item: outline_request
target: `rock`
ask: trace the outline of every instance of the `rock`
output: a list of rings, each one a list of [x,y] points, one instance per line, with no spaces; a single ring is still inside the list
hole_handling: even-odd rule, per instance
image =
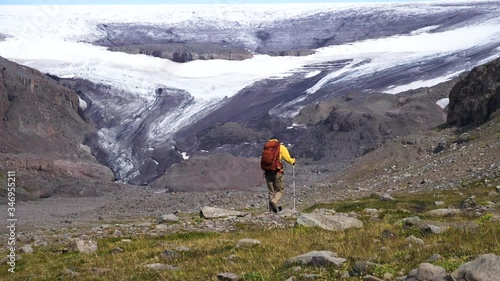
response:
[[[21,250],[22,252],[28,254],[32,254],[34,251],[31,245],[29,244],[27,244],[23,246],[22,245]]]
[[[385,194],[381,196],[380,199],[382,201],[395,201],[395,199],[389,194]]]
[[[394,275],[390,273],[384,273],[383,278],[381,278],[385,281],[390,281],[394,280]]]
[[[401,219],[399,222],[403,225],[413,225],[415,221],[416,222],[421,221],[421,220],[422,219],[417,216],[413,217],[410,217]]]
[[[457,214],[461,214],[461,210],[459,209],[435,209],[437,210],[432,210],[425,213],[426,215],[431,216],[441,217],[459,215]]]
[[[302,277],[304,280],[315,280],[320,279],[323,277],[319,274],[303,274]]]
[[[472,196],[462,201],[459,205],[460,209],[472,209],[477,207],[478,205],[475,199],[475,196]]]
[[[295,281],[296,279],[296,277],[294,276],[289,277],[291,278],[286,279],[286,281]]]
[[[422,246],[426,243],[423,240],[412,235],[408,237],[405,240],[407,243],[419,245],[420,246]]]
[[[493,254],[484,254],[486,255],[481,255],[474,260],[466,263],[462,265],[450,275],[453,279],[457,281],[476,281],[497,280],[500,276],[500,256]]]
[[[387,229],[383,230],[381,235],[382,239],[395,239],[397,237],[396,233]]]
[[[167,262],[175,259],[179,257],[179,254],[173,250],[167,249],[160,254],[160,258],[165,261],[167,261]]]
[[[496,186],[496,192],[499,193],[500,193],[500,185],[498,186]]]
[[[189,248],[184,246],[180,246],[175,249],[177,252],[189,252],[192,250]]]
[[[496,59],[486,64],[475,67],[467,76],[461,79],[452,89],[449,95],[450,101],[448,109],[447,122],[448,124],[461,127],[474,124],[479,124],[488,120],[500,107],[500,93],[498,90],[498,86],[500,74],[500,59]]]
[[[130,243],[133,241],[130,239],[123,239],[119,241],[122,241],[120,242],[126,243]]]
[[[448,277],[444,268],[427,263],[421,263],[418,269],[415,269],[411,271],[405,280],[408,281],[448,281]]]
[[[379,210],[375,209],[365,208],[363,211],[363,213],[367,214],[371,216],[378,216],[379,212]]]
[[[352,271],[352,275],[355,276],[362,276],[364,275],[373,273],[373,271],[375,267],[377,264],[374,263],[369,261],[356,261],[353,266]]]
[[[441,142],[440,142],[433,151],[434,154],[437,154],[446,150],[447,148],[448,150],[449,145],[447,143]]]
[[[363,222],[357,219],[345,216],[337,215],[313,214],[307,214],[305,213],[300,215],[297,219],[297,224],[309,227],[319,227],[323,229],[334,231],[339,231],[351,228],[363,228]]]
[[[427,261],[430,263],[435,262],[442,259],[443,257],[439,254],[433,254]]]
[[[497,197],[498,195],[498,193],[494,191],[491,191],[488,195],[488,197]]]
[[[347,259],[337,257],[336,253],[328,251],[313,251],[308,253],[288,259],[286,262],[287,265],[298,264],[313,266],[321,267],[330,265],[341,266]]]
[[[446,231],[447,229],[448,228],[436,226],[431,224],[426,224],[421,227],[421,231],[428,234],[440,234]]]
[[[178,267],[172,265],[157,263],[153,264],[149,264],[145,265],[145,267],[151,269],[159,271],[174,271],[178,270]]]
[[[79,273],[66,268],[67,269],[63,269],[60,273],[61,276],[76,277],[80,275]]]
[[[243,217],[247,215],[247,213],[245,213],[237,211],[223,209],[219,208],[207,207],[203,207],[200,212],[200,216],[207,219],[223,218],[228,217],[234,216],[235,217]]]
[[[114,248],[111,250],[112,255],[113,254],[117,254],[125,252],[124,251],[124,250],[118,247]]]
[[[298,212],[291,209],[285,208],[287,209],[283,209],[282,211],[278,213],[278,216],[282,218],[296,217],[300,214]]]
[[[179,220],[179,218],[174,214],[166,214],[159,216],[157,219],[157,223],[161,224],[162,223],[169,223],[178,222]]]
[[[218,280],[223,281],[236,281],[240,280],[240,277],[237,275],[233,273],[219,273],[217,276]]]
[[[84,254],[89,254],[97,252],[98,248],[98,244],[97,241],[78,239],[73,239],[75,240],[72,240],[69,249],[74,250]]]
[[[466,133],[464,133],[460,135],[455,142],[458,144],[460,144],[469,142],[471,137],[470,134]]]
[[[363,277],[363,281],[385,281],[381,279],[371,275],[367,275]]]
[[[441,201],[437,201],[433,203],[437,206],[441,206],[445,204],[445,202]]]
[[[236,246],[237,250],[239,248],[246,248],[259,246],[262,243],[258,240],[245,238],[239,241]]]

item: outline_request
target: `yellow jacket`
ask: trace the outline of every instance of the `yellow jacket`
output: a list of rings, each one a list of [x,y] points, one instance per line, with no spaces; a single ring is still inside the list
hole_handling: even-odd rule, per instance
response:
[[[290,164],[293,165],[295,164],[296,160],[295,158],[292,158],[287,148],[282,144],[280,146],[280,161],[284,160],[283,159]],[[270,141],[278,141],[277,139],[273,139]]]

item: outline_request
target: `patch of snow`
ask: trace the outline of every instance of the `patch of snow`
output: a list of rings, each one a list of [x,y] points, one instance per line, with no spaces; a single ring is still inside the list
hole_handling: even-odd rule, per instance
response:
[[[191,157],[187,155],[187,152],[182,152],[181,154],[184,160],[189,160],[190,158]]]
[[[314,94],[326,84],[333,79],[338,77],[346,73],[351,70],[351,67],[357,63],[359,62],[353,62],[341,69],[333,72],[325,76],[312,87],[305,92],[308,94]]]
[[[440,27],[440,25],[431,25],[433,26],[429,26],[415,30],[411,32],[410,31],[410,35],[415,35],[425,33],[427,33]]]
[[[306,128],[306,125],[302,124],[293,123],[292,126],[287,127],[287,129],[291,130],[289,129],[300,128]]]
[[[443,109],[444,109],[449,105],[450,101],[450,99],[448,98],[443,98],[436,102],[436,104],[442,108]]]
[[[433,79],[416,81],[405,85],[395,86],[397,87],[388,88],[382,92],[389,94],[396,94],[410,90],[416,89],[424,87],[430,87],[438,84],[444,82],[448,81],[456,77],[461,73],[464,71],[459,71],[444,76],[435,78]]]
[[[304,78],[311,78],[316,76],[320,74],[322,72],[319,70],[315,70],[317,71],[308,72],[310,73],[306,74]]]
[[[158,163],[155,159],[151,158],[157,166],[158,164],[159,166],[159,161]]]
[[[79,106],[82,111],[86,110],[88,108],[88,104],[82,99],[79,97],[78,96],[79,100]]]

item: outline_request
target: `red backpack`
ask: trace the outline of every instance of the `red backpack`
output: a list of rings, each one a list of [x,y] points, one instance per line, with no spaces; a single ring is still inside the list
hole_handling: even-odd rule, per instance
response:
[[[283,165],[280,160],[280,141],[270,140],[265,144],[261,159],[261,169],[267,172],[276,172],[282,169]]]

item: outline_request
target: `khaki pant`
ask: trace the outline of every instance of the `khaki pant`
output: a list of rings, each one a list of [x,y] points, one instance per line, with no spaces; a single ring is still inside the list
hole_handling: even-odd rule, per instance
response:
[[[275,206],[278,206],[278,201],[282,198],[284,190],[284,186],[283,173],[279,173],[267,172],[265,174],[266,182],[269,192],[269,201],[275,204]]]

